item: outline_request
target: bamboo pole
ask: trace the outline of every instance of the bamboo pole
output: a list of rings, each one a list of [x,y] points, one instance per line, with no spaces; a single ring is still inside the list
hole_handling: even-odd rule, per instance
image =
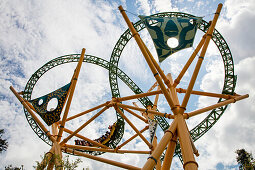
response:
[[[57,125],[58,127],[57,123],[53,123],[51,126],[52,130],[52,134],[55,139],[57,138],[58,132]]]
[[[122,108],[131,114],[138,118],[146,123],[149,121],[147,120],[141,116],[136,114],[136,113],[126,108]]]
[[[131,141],[138,136],[138,133],[137,133],[131,137],[120,145],[116,147],[118,151],[118,149],[119,149]],[[140,133],[142,133],[150,128],[148,127],[150,126],[147,126],[141,130]]]
[[[156,135],[155,135],[152,142],[153,144],[152,153],[154,149],[158,146],[157,143],[157,139]],[[156,168],[156,170],[161,170],[161,162],[160,157],[157,161]]]
[[[159,95],[158,93],[155,97],[154,102],[152,109],[152,110],[156,111],[157,107],[157,104],[159,99]],[[158,86],[157,90],[160,90],[160,87]]]
[[[174,81],[174,82],[173,86],[176,87],[180,82],[180,81],[186,72],[187,70],[190,66],[193,61],[200,50],[204,44],[205,40],[206,34],[205,34],[200,41],[196,48],[193,52],[191,56],[184,66],[177,78]]]
[[[180,106],[179,100],[178,97],[176,90],[177,89],[173,86],[174,82],[172,78],[172,76],[169,72],[167,75],[167,77],[170,83],[170,85],[169,89],[171,93],[173,100],[173,101],[175,105],[176,106]]]
[[[110,148],[102,144],[92,140],[81,135],[77,133],[78,134],[76,134],[73,136],[79,137],[79,138],[89,142],[98,147],[106,148]],[[68,129],[64,128],[64,131],[70,134],[73,134],[74,132]]]
[[[57,142],[60,142],[62,136],[63,130],[64,127],[66,122],[66,118],[67,118],[70,107],[75,89],[78,77],[80,72],[81,66],[82,65],[85,54],[85,50],[83,47],[79,61],[75,70],[74,74],[73,78],[74,77],[71,82],[70,88],[70,92],[68,98],[65,108],[64,114],[62,119],[58,135],[57,140]]]
[[[53,170],[54,166],[54,158],[51,158],[51,160],[49,160],[49,163],[47,167],[47,170]]]
[[[133,125],[133,124],[123,113],[117,106],[114,106],[115,110],[123,117],[121,118],[125,118],[124,119],[133,129],[141,138],[148,146],[150,148],[152,148],[152,146],[148,141],[142,134],[143,133],[139,133],[141,132],[134,126],[136,125]]]
[[[209,111],[220,107],[231,103],[235,103],[235,102],[249,97],[249,96],[247,93],[246,95],[238,96],[234,98],[226,100],[216,104],[200,109],[190,112],[191,113],[184,114],[184,118],[186,119],[193,116]]]
[[[154,160],[158,160],[163,152],[168,143],[172,138],[174,133],[175,133],[177,126],[177,122],[175,118],[174,120],[168,129],[166,130],[164,135],[159,143],[157,148],[155,148],[155,149],[145,164],[142,169],[144,170],[153,169],[153,168],[156,164],[156,161]]]
[[[201,66],[208,46],[214,29],[220,12],[222,7],[222,4],[219,4],[213,19],[212,23],[209,28],[208,33],[207,32],[205,42],[202,49],[200,56],[195,67],[192,77],[188,86],[187,91],[184,97],[181,107],[183,110],[184,112],[184,108],[186,108],[191,92],[193,88],[198,74]]]
[[[151,92],[158,84],[156,81],[147,92]]]
[[[140,168],[130,165],[126,164],[111,160],[96,156],[95,156],[81,152],[71,149],[65,148],[61,149],[64,150],[69,153],[85,157],[91,159],[99,161],[105,163],[115,166],[127,169],[140,170]]]
[[[186,123],[184,119],[182,114],[178,114],[176,119],[177,119],[178,122],[177,127],[177,131],[179,138],[181,149],[182,154],[184,163],[183,165],[184,169],[193,170],[197,170],[198,166],[197,162],[195,160],[193,153],[193,151],[189,136],[189,131],[187,130]]]
[[[121,102],[129,100],[136,99],[148,96],[156,95],[157,94],[161,94],[162,93],[161,90],[156,90],[158,91],[155,91],[144,93],[133,95],[120,98],[118,98],[114,99],[118,102]]]
[[[53,142],[57,141],[55,139],[48,130],[43,124],[37,117],[34,113],[26,103],[24,99],[20,96],[12,86],[10,86],[10,89],[21,103],[26,109],[37,123],[41,129],[42,129],[52,142]]]
[[[192,146],[193,152],[198,158],[199,154],[199,153],[195,146],[193,141],[190,135],[189,134],[191,144]]]
[[[175,133],[173,137],[168,144],[167,150],[166,150],[164,159],[162,167],[162,170],[169,170],[171,166],[172,160],[175,150],[177,142],[177,133]]]
[[[146,120],[148,123],[148,114],[144,112],[140,111],[139,111]],[[138,106],[135,102],[131,103],[137,108],[140,108]]]
[[[66,123],[68,121],[76,118],[86,114],[98,109],[100,109],[100,108],[105,106],[110,103],[108,102],[110,101],[108,101],[104,103],[93,108],[92,108],[80,113],[70,117],[66,119]]]
[[[35,112],[37,112],[31,103],[26,100],[23,98],[28,106]]]
[[[158,64],[154,58],[145,44],[142,40],[140,41],[144,44],[143,45],[147,52],[153,64],[162,78],[164,82],[168,87],[169,88],[170,87],[170,83],[163,71]]]
[[[174,115],[170,114],[163,113],[151,110],[141,108],[127,105],[119,103],[115,103],[120,107],[123,108],[127,108],[135,110],[149,113],[157,115],[171,119],[174,119]]]
[[[96,118],[102,114],[102,113],[110,107],[106,106],[95,115],[87,121],[81,126],[71,134],[63,140],[60,144],[61,146],[74,136],[76,134],[82,130],[84,128]],[[60,128],[61,130],[61,127]]]
[[[208,92],[196,91],[192,90],[191,93],[192,94],[205,96],[212,97],[220,98],[229,99],[237,97],[235,96],[237,95],[232,95],[220,94]],[[187,91],[186,89],[178,88],[176,89],[178,93],[186,93]]]
[[[41,162],[36,168],[38,170],[44,169],[46,167],[54,154],[54,148],[52,147],[49,152],[47,152],[44,156],[43,160]]]
[[[122,6],[119,6],[119,9],[130,30],[138,45],[142,53],[150,68],[161,89],[169,105],[173,111],[174,113],[174,105],[172,100],[164,84],[163,83],[161,78],[156,70],[155,66],[154,66],[153,62],[152,62],[147,50],[146,49],[143,42],[142,41],[139,35],[133,26],[126,14],[125,11]]]
[[[55,157],[54,162],[56,168],[54,169],[59,170],[63,170],[62,159],[62,153],[61,148],[59,144],[60,143],[55,142],[53,145],[55,153]]]
[[[144,151],[128,150],[123,150],[107,149],[99,148],[86,146],[72,145],[65,144],[63,147],[65,147],[73,149],[85,150],[92,151],[106,152],[113,153],[118,153],[122,154],[126,153],[137,154],[150,154],[150,151]]]

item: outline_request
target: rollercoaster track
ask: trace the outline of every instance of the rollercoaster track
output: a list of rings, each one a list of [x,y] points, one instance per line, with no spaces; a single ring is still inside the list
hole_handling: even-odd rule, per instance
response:
[[[231,52],[226,42],[220,33],[214,28],[212,39],[215,44],[220,52],[223,61],[224,67],[225,76],[222,94],[233,94],[235,89],[236,81],[236,77],[234,74],[234,66]],[[120,97],[120,94],[118,86],[116,70],[115,68],[118,68],[118,64],[122,53],[126,45],[132,37],[131,33],[128,28],[120,37],[115,46],[112,53],[110,60],[111,65],[109,71],[109,76],[112,93],[112,95],[116,97]],[[227,105],[218,108],[211,111],[210,114],[195,127],[191,131],[190,129],[190,134],[194,142],[195,141],[205,134],[219,119],[227,108]],[[166,12],[164,13],[157,13],[150,16],[165,17],[196,17],[190,14],[178,12]],[[156,117],[162,130],[166,130],[169,126],[165,119],[161,117]],[[133,24],[138,33],[145,28],[144,23],[140,20]],[[209,27],[209,23],[203,20],[198,27],[205,34]],[[175,153],[180,159],[183,163],[182,159],[179,142],[176,147]],[[145,107],[150,104],[146,99],[141,99],[140,101]],[[223,99],[219,99],[218,103],[224,100]],[[164,154],[161,157],[162,160],[164,158]],[[137,95],[140,92],[136,92]]]
[[[118,68],[118,64],[122,53],[126,45],[132,37],[131,31],[126,30],[120,37],[115,45],[109,62],[103,59],[90,55],[86,55],[83,62],[85,62],[97,65],[109,70],[109,79],[112,95],[112,97],[121,97],[118,86],[118,76],[135,94],[144,93],[123,71]],[[225,78],[223,87],[222,94],[233,94],[235,89],[236,81],[236,77],[234,74],[234,66],[231,52],[226,42],[220,33],[215,29],[213,33],[212,39],[215,44],[220,52],[223,61],[224,67]],[[30,101],[33,89],[36,83],[43,74],[55,67],[67,63],[78,62],[80,54],[72,54],[56,58],[50,61],[37,70],[31,77],[28,81],[24,90],[23,98]],[[191,138],[195,141],[205,134],[219,119],[227,108],[227,106],[222,106],[222,107],[212,110],[205,119],[200,122],[197,126],[190,130]],[[50,141],[46,135],[27,111],[28,110],[24,109],[25,115],[28,122],[31,127],[36,134],[47,144],[52,145],[51,141]],[[117,117],[117,121],[120,126],[117,134],[116,135],[116,139],[112,140],[108,143],[108,147],[115,148],[120,141],[124,133],[124,121],[122,117],[116,112]],[[166,12],[152,15],[150,16],[167,17],[196,17],[189,14],[177,12]],[[156,116],[159,125],[163,131],[167,129],[169,125],[164,117]],[[139,98],[139,100],[144,107],[148,106],[153,104],[147,96],[143,98]],[[198,27],[201,31],[206,32],[210,24],[203,20]],[[134,23],[134,26],[138,32],[144,29],[145,26],[140,19],[138,22]],[[180,150],[180,146],[178,143],[176,147],[175,153],[180,159],[182,162],[182,158]],[[103,153],[101,152],[94,152],[89,154],[98,155]],[[223,99],[219,99],[218,103],[224,100]],[[164,154],[162,154],[161,159],[164,159]]]
[[[56,58],[50,61],[37,70],[31,77],[28,81],[25,88],[23,96],[25,100],[30,100],[32,95],[33,89],[40,77],[42,77],[46,72],[55,67],[64,64],[74,62],[78,62],[80,57],[80,54],[70,54],[72,55],[67,55]],[[47,136],[38,125],[24,107],[24,109],[25,115],[28,121],[28,122],[35,133],[46,143],[50,145],[52,145],[52,143]],[[112,147],[110,148],[115,148],[120,141],[124,133],[124,121],[122,117],[117,113],[117,118],[118,130],[116,134],[114,134],[115,138],[114,140],[111,140],[107,142],[107,146]],[[117,76],[130,88],[135,92],[143,93],[141,89],[121,70],[120,69],[115,67],[116,66],[112,66],[112,68],[115,68],[117,72]],[[111,63],[103,59],[93,56],[89,55],[85,55],[83,62],[94,64],[102,67],[108,70],[110,69]],[[87,152],[94,155],[99,155],[103,153],[104,152]],[[147,97],[147,99],[148,103],[152,103]]]

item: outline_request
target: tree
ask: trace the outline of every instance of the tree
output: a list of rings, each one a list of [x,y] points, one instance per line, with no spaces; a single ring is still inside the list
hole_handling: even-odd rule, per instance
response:
[[[255,166],[255,162],[251,153],[249,153],[244,149],[239,149],[234,152],[238,154],[237,155],[236,159],[239,165],[239,169],[244,170],[254,170]]]
[[[8,141],[7,143],[6,139],[2,139],[2,135],[4,134],[4,129],[0,129],[0,153],[2,153],[2,152],[7,150],[8,145]]]
[[[80,158],[79,160],[79,158],[74,161],[70,161],[69,159],[69,155],[65,156],[64,156],[62,160],[57,156],[54,153],[53,155],[50,159],[50,160],[46,160],[46,162],[53,162],[57,159],[59,159],[64,170],[75,170],[78,166],[78,164],[82,162]],[[36,169],[39,170],[44,170],[46,167],[43,165],[39,163],[41,162],[37,161],[36,162],[37,165],[33,167]],[[41,156],[42,159],[45,159],[43,158],[45,157]],[[45,158],[47,159],[47,157]],[[56,170],[56,167],[55,168]]]

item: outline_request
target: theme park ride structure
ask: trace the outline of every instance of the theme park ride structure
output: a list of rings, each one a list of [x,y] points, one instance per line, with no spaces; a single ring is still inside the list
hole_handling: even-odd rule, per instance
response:
[[[77,54],[67,55],[53,59],[44,65],[35,72],[28,81],[24,91],[18,93],[13,87],[9,87],[23,105],[26,118],[34,131],[44,142],[52,146],[49,152],[45,154],[44,158],[39,167],[51,169],[55,166],[58,169],[63,169],[61,162],[62,152],[85,157],[126,169],[171,169],[170,168],[173,156],[178,155],[182,162],[184,169],[197,169],[198,165],[194,157],[199,155],[197,150],[193,142],[206,133],[217,121],[226,109],[228,104],[241,100],[248,97],[248,95],[239,95],[234,93],[236,78],[234,74],[234,67],[231,53],[227,44],[219,32],[214,29],[223,4],[219,4],[212,21],[208,23],[200,18],[189,14],[177,12],[172,12],[160,13],[145,17],[140,15],[141,20],[134,24],[130,22],[122,6],[118,7],[129,28],[121,36],[114,48],[109,62],[103,59],[89,55],[85,55],[85,49],[83,49],[81,54]],[[70,107],[82,64],[84,62],[94,64],[109,70],[109,77],[112,93],[112,98],[111,100],[75,115],[68,117]],[[193,88],[195,83],[208,46],[211,39],[213,40],[221,54],[225,70],[225,77],[223,89],[221,94],[201,91],[194,91]],[[132,37],[135,39],[156,81],[146,94],[118,67],[118,63],[124,48]],[[169,72],[166,76],[140,37],[138,32],[145,28],[147,28],[153,40],[160,62],[173,53],[185,48],[192,46],[197,27],[205,34],[175,80],[173,80]],[[30,99],[35,85],[41,76],[54,67],[71,62],[78,62],[70,83],[46,95],[35,99]],[[91,139],[78,133],[103,113],[110,108],[116,109],[117,121],[110,127],[110,132],[95,140]],[[137,167],[97,156],[106,152],[118,154],[146,154],[150,155],[142,168]],[[196,95],[219,98],[218,103],[187,113],[185,111],[191,95]],[[177,88],[180,83],[183,76],[197,55],[199,51],[201,51],[192,76],[187,89]],[[77,119],[86,114],[100,109],[97,113],[79,127],[73,131],[67,128],[68,121]],[[206,118],[199,123],[196,127],[189,131],[186,123],[186,119],[208,111],[211,111]],[[147,150],[130,150],[120,149],[138,136],[148,148]],[[162,93],[173,114],[160,112],[157,108],[158,99],[160,94]],[[134,93],[134,95],[123,97],[120,96],[117,78],[123,81]],[[135,134],[125,141],[120,144],[123,135],[125,122],[135,131]],[[145,127],[139,131],[137,127],[124,113],[124,111],[144,122]],[[175,47],[166,46],[166,40],[173,37],[178,38],[179,44]],[[58,99],[58,104],[56,108],[52,110],[47,110],[47,104],[54,98]],[[158,144],[156,129],[157,123],[165,133]],[[134,99],[138,99],[144,107],[143,109],[134,103],[134,106],[122,103]],[[177,93],[185,93],[182,103],[180,103]],[[143,132],[149,129],[149,139],[144,136]],[[56,155],[59,159],[50,162],[52,155]],[[67,142],[76,137],[75,145]],[[148,96],[156,96],[153,103]],[[169,126],[165,118],[173,120]],[[142,116],[137,114],[134,110],[142,113]],[[51,133],[45,126],[51,127]]]

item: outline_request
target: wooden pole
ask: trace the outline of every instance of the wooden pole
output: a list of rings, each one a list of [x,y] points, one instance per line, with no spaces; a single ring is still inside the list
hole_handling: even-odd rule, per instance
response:
[[[106,163],[111,165],[127,169],[138,170],[140,170],[140,168],[130,165],[126,164],[111,160],[96,156],[92,156],[92,155],[77,151],[72,149],[65,148],[61,149],[64,150],[69,153],[81,156],[91,159]]]
[[[152,153],[153,151],[157,146],[157,139],[156,135],[155,135],[152,142],[153,144]],[[157,161],[156,168],[156,170],[161,170],[161,162],[160,157]]]
[[[75,89],[78,77],[80,72],[81,66],[82,65],[85,54],[85,50],[83,47],[82,51],[79,61],[75,70],[74,74],[73,78],[74,77],[71,82],[70,88],[70,92],[68,98],[65,108],[64,114],[62,119],[58,135],[57,140],[57,142],[60,142],[62,136],[63,130],[64,127],[66,122],[66,118],[67,118],[70,107]]]
[[[162,78],[164,82],[168,87],[169,88],[170,87],[170,83],[163,71],[158,64],[154,58],[145,44],[142,40],[140,41],[144,44],[143,45],[147,52],[153,64]]]
[[[89,142],[98,147],[106,148],[110,148],[102,144],[92,140],[81,135],[77,133],[78,134],[76,134],[73,136],[79,137],[79,138]],[[70,134],[73,134],[74,132],[68,129],[64,128],[64,131]]]
[[[186,107],[191,93],[191,92],[193,88],[198,74],[204,58],[205,54],[211,38],[212,36],[213,31],[217,21],[219,15],[222,7],[222,4],[219,4],[213,19],[212,23],[209,28],[208,33],[207,32],[205,42],[202,49],[200,56],[195,67],[192,77],[188,86],[187,91],[184,97],[181,107],[183,110],[183,112]]]
[[[177,127],[177,135],[178,133],[181,149],[182,154],[184,163],[183,165],[184,169],[193,170],[197,170],[198,166],[197,162],[195,160],[193,153],[193,151],[189,136],[189,131],[187,130],[186,123],[184,119],[182,114],[177,114],[177,118],[176,118],[178,122]]]
[[[155,91],[144,93],[134,95],[130,96],[128,96],[120,98],[118,98],[114,99],[118,102],[126,101],[129,100],[136,99],[148,96],[156,95],[157,94],[161,94],[162,93],[161,90],[156,90],[158,91]]]
[[[159,95],[158,93],[155,97],[154,102],[152,109],[152,110],[156,111],[157,107],[158,99],[159,99]],[[158,86],[157,90],[160,90],[160,87]]]
[[[120,145],[115,148],[119,149],[134,139],[138,136],[138,133],[137,133],[131,137]],[[141,130],[140,133],[142,133],[150,128],[148,127],[150,126],[147,126]]]
[[[175,105],[176,106],[180,106],[179,100],[178,97],[176,90],[177,89],[173,86],[174,82],[172,78],[172,76],[169,72],[167,75],[167,77],[170,83],[170,85],[169,89],[171,93],[173,100],[173,101]]]
[[[12,86],[10,86],[10,89],[21,103],[26,109],[37,123],[41,129],[42,129],[52,142],[53,142],[57,141],[55,139],[48,130],[43,124],[37,117],[34,113],[26,103],[24,99],[20,96]]]
[[[109,108],[109,106],[106,106],[95,115],[87,121],[81,126],[71,134],[63,140],[60,144],[61,146],[74,136],[76,134],[82,130],[84,128],[96,118],[102,114],[103,112]],[[60,128],[61,130],[61,127]]]
[[[208,92],[196,91],[192,90],[191,93],[192,94],[205,96],[212,97],[220,98],[229,99],[237,97],[235,96],[237,95],[232,95],[220,94]],[[186,93],[187,91],[186,89],[178,88],[176,89],[178,93]]]
[[[226,100],[216,104],[200,109],[190,112],[191,113],[184,114],[184,118],[186,119],[193,116],[209,111],[220,107],[231,103],[235,103],[235,102],[249,97],[249,96],[247,93],[246,95],[238,96],[234,98]]]
[[[205,34],[200,41],[196,48],[193,52],[191,56],[184,66],[177,78],[174,81],[174,82],[173,86],[176,87],[180,82],[180,81],[186,72],[187,70],[190,66],[193,61],[200,50],[204,44],[205,40],[206,34]]]
[[[147,92],[151,92],[158,84],[156,81],[152,86]]]
[[[138,33],[130,21],[125,12],[125,11],[122,6],[119,6],[119,9],[130,30],[138,45],[142,53],[150,68],[161,89],[168,103],[172,110],[174,107],[174,105],[172,100],[164,84],[163,83],[161,78],[156,70],[156,69],[152,61],[151,60],[149,55],[145,47],[144,48],[144,44],[141,39]],[[174,113],[174,110],[173,111]]]
[[[86,114],[98,109],[100,109],[100,108],[105,106],[110,103],[108,102],[110,101],[106,102],[93,108],[92,108],[80,113],[70,117],[66,119],[66,122],[70,120],[74,119]]]
[[[71,145],[66,144],[62,147],[65,147],[73,149],[85,150],[92,151],[106,152],[113,153],[118,153],[122,154],[126,153],[137,154],[150,154],[150,151],[144,151],[128,150],[123,150],[107,149],[99,148],[87,146]]]
[[[135,110],[149,113],[157,115],[171,119],[174,119],[174,115],[170,114],[163,113],[151,110],[141,108],[133,106],[125,105],[126,104],[117,103],[118,106],[122,108],[127,108]]]
[[[172,160],[175,150],[175,149],[177,142],[177,133],[175,133],[173,137],[168,144],[167,150],[166,150],[164,159],[162,167],[162,170],[169,170],[171,166]]]
[[[122,108],[131,114],[138,118],[146,123],[148,123],[148,120],[147,120],[141,116],[136,114],[136,113],[126,108]]]
[[[52,147],[49,152],[47,152],[44,156],[43,160],[42,161],[36,168],[37,170],[41,170],[45,168],[49,163],[49,162],[52,158],[52,157],[54,154],[54,148]]]
[[[146,120],[148,123],[148,114],[144,112],[140,111],[139,111]],[[131,103],[137,108],[140,108],[138,106],[135,102]]]
[[[123,113],[117,106],[114,106],[115,109],[122,117],[133,129],[141,138],[148,146],[150,148],[152,148],[152,146],[148,141],[133,124]]]
[[[144,170],[153,169],[157,162],[156,160],[158,160],[163,152],[165,148],[169,142],[172,138],[174,133],[175,133],[177,126],[177,122],[175,118],[174,120],[168,129],[166,130],[164,135],[158,145],[153,152],[146,162],[142,169]]]
[[[54,142],[53,146],[54,148],[55,157],[54,162],[55,165],[57,170],[61,170],[63,169],[62,160],[62,152],[60,146],[58,142]],[[51,127],[52,127],[52,133],[54,138],[57,139],[58,131],[58,125],[57,123],[53,123]]]

